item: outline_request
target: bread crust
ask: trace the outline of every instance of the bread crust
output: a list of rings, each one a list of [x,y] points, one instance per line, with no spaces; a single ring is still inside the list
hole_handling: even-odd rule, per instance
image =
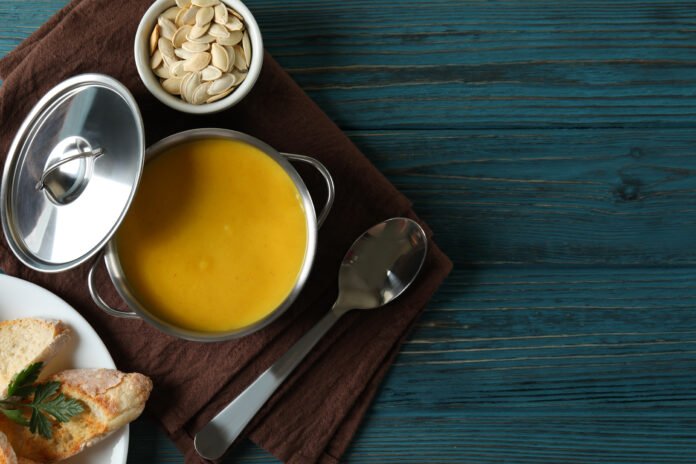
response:
[[[7,393],[7,387],[14,376],[29,365],[40,361],[45,363],[53,359],[62,348],[68,343],[72,336],[70,328],[61,321],[35,318],[26,318],[0,322],[0,380],[0,398],[4,398]]]
[[[13,449],[10,443],[5,434],[0,431],[0,464],[18,464],[17,458]]]
[[[61,382],[60,391],[67,396],[80,400],[86,410],[67,422],[54,425],[52,439],[46,439],[32,433],[25,427],[19,426],[0,415],[0,431],[6,433],[18,456],[44,463],[50,463],[65,459],[100,441],[114,431],[129,423],[140,415],[152,389],[152,381],[144,375],[135,373],[129,374],[109,369],[74,369],[58,373],[47,379]]]

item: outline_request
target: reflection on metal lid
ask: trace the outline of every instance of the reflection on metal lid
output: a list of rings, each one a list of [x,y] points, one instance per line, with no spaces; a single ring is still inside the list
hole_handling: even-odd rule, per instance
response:
[[[69,79],[58,85],[40,100],[23,123],[15,137],[7,157],[0,194],[0,215],[4,232],[10,246],[19,259],[31,268],[46,272],[56,272],[77,266],[98,252],[117,230],[133,198],[143,167],[145,146],[143,125],[139,110],[130,92],[115,79],[104,75],[86,74]]]

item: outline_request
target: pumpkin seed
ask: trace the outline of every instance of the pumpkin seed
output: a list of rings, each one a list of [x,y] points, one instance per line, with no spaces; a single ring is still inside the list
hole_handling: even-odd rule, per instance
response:
[[[171,71],[171,67],[178,62],[179,62],[178,57],[174,56],[167,56],[163,54],[162,56],[163,58],[164,66],[165,66],[170,69],[170,73]]]
[[[250,65],[251,61],[251,46],[248,34],[245,30],[242,41],[242,46],[244,54],[247,69]]]
[[[198,72],[207,67],[211,60],[211,56],[210,53],[204,52],[199,52],[201,53],[196,53],[184,63],[184,71]]]
[[[191,4],[191,0],[176,0],[176,4],[179,8],[183,8],[182,9],[190,6]]]
[[[157,47],[158,41],[160,37],[160,29],[159,25],[155,25],[155,26],[152,33],[151,32],[149,47],[150,45],[150,54],[152,55],[155,51]]]
[[[190,77],[184,82],[182,82],[181,93],[188,102],[193,102],[193,95],[197,87],[201,84],[200,75],[199,73],[191,73]]]
[[[223,37],[216,39],[219,44],[228,46],[233,45],[240,43],[243,37],[243,33],[240,31],[231,31],[227,37]]]
[[[192,0],[192,4],[201,7],[213,7],[219,4],[219,0]]]
[[[230,88],[230,89],[222,93],[215,95],[211,97],[206,100],[206,103],[212,103],[216,101],[220,100],[226,97],[235,90],[234,88]]]
[[[208,33],[213,36],[219,39],[220,38],[225,38],[230,36],[230,33],[228,29],[227,29],[223,26],[219,24],[216,23],[211,25],[209,30]]]
[[[173,45],[171,41],[164,38],[160,38],[158,42],[158,48],[162,55],[165,56],[170,57],[174,57],[174,49]]]
[[[239,31],[244,29],[244,26],[241,20],[236,17],[228,18],[228,22],[224,26],[231,31]]]
[[[226,24],[228,20],[228,11],[224,4],[219,4],[214,7],[214,22],[222,25]]]
[[[193,26],[190,32],[188,33],[187,38],[189,40],[195,39],[203,36],[207,33],[209,26],[209,24],[205,24],[207,25],[201,26],[197,25]]]
[[[230,46],[225,46],[225,50],[227,51],[229,64],[227,69],[226,72],[232,72],[234,68],[235,58],[236,55],[234,47]]]
[[[212,66],[208,66],[201,71],[201,79],[204,81],[213,81],[217,79],[222,75],[222,71],[216,67]]]
[[[174,6],[164,11],[160,16],[160,17],[164,17],[174,22],[175,19],[177,15],[180,10],[178,6]]]
[[[173,95],[180,95],[180,93],[182,78],[180,77],[173,77],[166,79],[162,82],[162,86],[164,90]]]
[[[241,14],[230,8],[227,8],[229,14],[231,14],[236,17],[241,21],[244,19]]]
[[[182,78],[186,75],[186,71],[184,69],[184,65],[185,61],[178,61],[172,65],[169,70],[172,77],[175,77]]]
[[[226,73],[216,80],[212,82],[208,89],[208,94],[212,96],[222,93],[228,90],[234,86],[236,82],[236,77],[232,74]]]
[[[153,70],[157,68],[162,64],[162,60],[163,60],[161,52],[157,49],[153,54],[151,57],[150,65]]]
[[[182,14],[180,19],[181,23],[180,25],[191,25],[191,26],[195,25],[195,21],[197,13],[199,8],[195,6],[191,6],[185,10]]]
[[[166,65],[163,65],[153,70],[154,74],[159,77],[164,79],[168,79],[171,75],[169,69]]]
[[[191,101],[193,104],[198,105],[203,104],[209,97],[208,90],[212,83],[210,82],[203,82],[194,90]]]
[[[188,37],[188,41],[193,42],[201,43],[205,43],[208,44],[216,41],[216,38],[208,34],[206,34],[200,37],[196,38],[194,38]]]
[[[236,85],[240,85],[245,79],[247,77],[247,73],[236,71],[233,72],[233,73],[236,79]]]
[[[235,60],[234,67],[241,71],[245,71],[247,69],[246,62],[244,56],[244,52],[241,46],[240,45],[236,45],[234,46],[235,54]]]
[[[160,27],[160,35],[165,38],[171,40],[177,28],[172,21],[164,17],[160,16],[158,19],[158,24]]]
[[[226,49],[222,46],[214,42],[211,49],[212,61],[212,65],[221,70],[227,70],[229,63],[229,58]]]
[[[184,90],[186,87],[188,80],[192,78],[193,73],[187,73],[182,79],[180,85],[179,94],[183,101],[187,102],[189,100],[187,100],[185,95]]]
[[[175,55],[183,60],[187,60],[191,58],[194,54],[194,52],[191,52],[182,48],[178,48],[174,50]]]
[[[196,26],[202,27],[210,23],[214,17],[214,9],[211,7],[204,7],[199,10],[196,15]]]
[[[181,46],[185,50],[194,53],[198,53],[210,50],[210,44],[197,42],[186,42]]]
[[[180,8],[174,20],[175,26],[179,27],[179,28],[184,25],[183,18],[183,17],[186,13],[188,9],[189,8],[182,8],[181,10]]]
[[[187,35],[191,32],[193,26],[187,25],[183,25],[179,27],[172,38],[172,42],[175,48],[180,48],[186,40]]]

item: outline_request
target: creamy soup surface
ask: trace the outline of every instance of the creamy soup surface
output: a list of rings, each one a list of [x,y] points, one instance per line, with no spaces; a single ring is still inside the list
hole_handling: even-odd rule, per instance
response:
[[[283,302],[295,285],[306,253],[307,229],[305,213],[300,195],[292,180],[279,164],[256,148],[244,142],[221,139],[205,139],[180,144],[164,151],[146,164],[137,195],[117,235],[118,255],[129,286],[136,297],[151,314],[178,327],[201,332],[223,332],[245,327],[264,318]]]

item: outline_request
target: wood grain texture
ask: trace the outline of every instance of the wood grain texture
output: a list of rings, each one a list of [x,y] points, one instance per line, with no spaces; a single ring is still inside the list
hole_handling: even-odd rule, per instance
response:
[[[600,1],[432,0],[426,1],[248,0],[263,30],[266,47],[383,172],[414,201],[415,208],[434,229],[438,242],[455,261],[455,271],[436,296],[397,360],[346,459],[351,462],[588,463],[693,463],[696,452],[696,158],[696,60],[696,9],[693,1]],[[0,54],[7,53],[63,4],[66,0],[1,0],[0,5]],[[182,463],[182,457],[147,418],[134,423],[129,463]],[[226,462],[274,462],[271,457],[246,442]]]
[[[510,264],[547,264],[609,266],[642,265],[692,265],[696,263],[696,229],[694,196],[696,184],[696,134],[693,129],[582,129],[540,130],[348,131],[352,138],[394,183],[414,201],[416,208],[439,234],[445,251],[461,260],[479,265]]]

